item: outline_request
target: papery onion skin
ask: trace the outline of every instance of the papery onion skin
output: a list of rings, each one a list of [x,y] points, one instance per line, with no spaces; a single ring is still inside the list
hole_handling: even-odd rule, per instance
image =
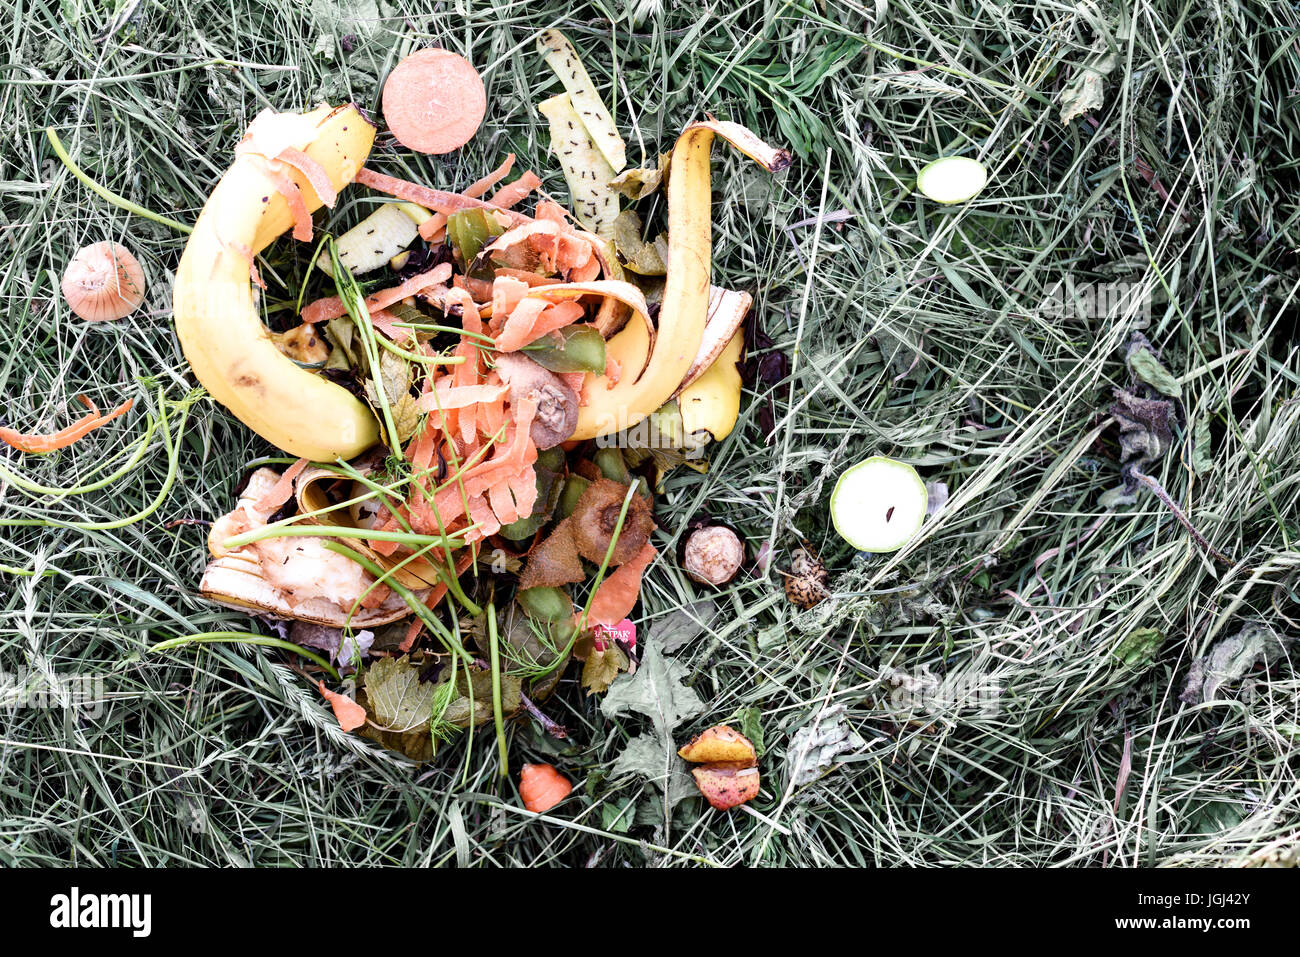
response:
[[[73,257],[62,278],[61,286],[63,294],[72,312],[82,319],[93,322],[117,320],[129,315],[142,303],[145,293],[145,280],[141,264],[123,245],[109,241],[101,241],[84,247]]]

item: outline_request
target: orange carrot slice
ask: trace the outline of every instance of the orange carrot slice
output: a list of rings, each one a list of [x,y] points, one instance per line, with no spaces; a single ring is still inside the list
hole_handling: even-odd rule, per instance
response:
[[[419,51],[403,59],[386,79],[382,95],[382,109],[389,127],[398,141],[410,149],[429,154],[445,154],[464,146],[474,135],[483,121],[486,109],[486,95],[483,83],[473,66],[464,58],[450,51],[434,48]]]
[[[72,445],[93,430],[124,414],[133,407],[133,398],[128,400],[106,415],[101,415],[96,405],[83,394],[76,397],[90,412],[72,424],[54,433],[20,433],[11,428],[0,427],[0,440],[25,453],[42,454]]]

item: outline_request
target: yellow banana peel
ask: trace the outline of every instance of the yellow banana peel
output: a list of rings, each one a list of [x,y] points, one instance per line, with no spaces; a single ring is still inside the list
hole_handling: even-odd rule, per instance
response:
[[[371,411],[344,388],[297,365],[279,351],[259,316],[253,297],[250,269],[251,259],[289,228],[293,219],[287,199],[277,191],[264,151],[274,158],[282,148],[299,151],[323,170],[336,192],[353,181],[369,153],[376,131],[352,104],[335,108],[324,106],[305,114],[265,113],[257,118],[259,142],[275,145],[240,152],[213,191],[199,217],[178,267],[173,299],[176,328],[184,352],[196,376],[209,393],[251,429],[290,454],[320,461],[354,457],[378,440],[377,423]],[[297,184],[309,212],[321,207],[322,199],[304,175],[285,165],[283,172]]]
[[[738,420],[742,385],[738,364],[742,358],[744,331],[742,326],[736,330],[712,364],[679,394],[677,400],[685,436],[692,437],[706,431],[715,441],[719,441],[731,432]]]
[[[574,440],[585,440],[631,428],[663,405],[684,383],[704,340],[710,293],[711,237],[710,150],[715,133],[774,173],[791,165],[790,153],[769,147],[742,126],[711,120],[690,124],[676,141],[669,164],[667,191],[669,225],[667,273],[658,329],[653,341],[641,323],[630,323],[607,342],[607,351],[625,372],[612,387],[606,377],[590,377],[583,394],[587,404],[581,408]],[[638,377],[627,370],[644,369]]]

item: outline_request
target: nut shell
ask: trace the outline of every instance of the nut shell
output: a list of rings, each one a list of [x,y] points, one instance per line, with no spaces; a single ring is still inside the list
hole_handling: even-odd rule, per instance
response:
[[[724,526],[709,526],[694,530],[686,540],[683,557],[683,566],[688,575],[697,582],[714,586],[724,585],[734,578],[744,561],[744,546],[737,533]]]

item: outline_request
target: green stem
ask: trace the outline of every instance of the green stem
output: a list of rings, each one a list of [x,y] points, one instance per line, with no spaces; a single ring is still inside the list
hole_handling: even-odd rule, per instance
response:
[[[182,636],[165,640],[150,647],[146,653],[155,653],[193,644],[224,643],[257,645],[277,648],[293,652],[317,664],[327,671],[335,681],[341,680],[338,672],[328,661],[317,654],[296,644],[277,638],[242,632],[227,632],[202,633],[190,636]]]
[[[487,620],[492,678],[493,712],[500,760],[499,765],[499,775],[504,779],[509,773],[508,750],[504,727],[501,685],[501,674],[495,605],[490,601],[487,605]]]
[[[445,541],[444,537],[394,531],[370,530],[347,526],[335,526],[292,524],[288,525],[271,525],[235,536],[223,543],[224,548],[231,550],[265,539],[284,537],[333,537],[370,540],[391,541],[410,546],[439,545]],[[458,540],[454,540],[458,548],[462,543]]]
[[[438,636],[448,650],[468,662],[473,660],[465,648],[427,606],[408,589],[396,581],[388,581],[388,586],[405,601],[409,608],[429,627],[430,631]],[[384,570],[366,556],[340,543],[325,540],[322,545],[327,549],[348,558],[360,565],[374,577],[379,578],[385,574]]]
[[[82,184],[114,205],[136,215],[187,234],[193,232],[193,227],[153,212],[109,190],[98,183],[76,165],[69,155],[52,127],[47,127],[46,134],[53,150],[64,165]]]

